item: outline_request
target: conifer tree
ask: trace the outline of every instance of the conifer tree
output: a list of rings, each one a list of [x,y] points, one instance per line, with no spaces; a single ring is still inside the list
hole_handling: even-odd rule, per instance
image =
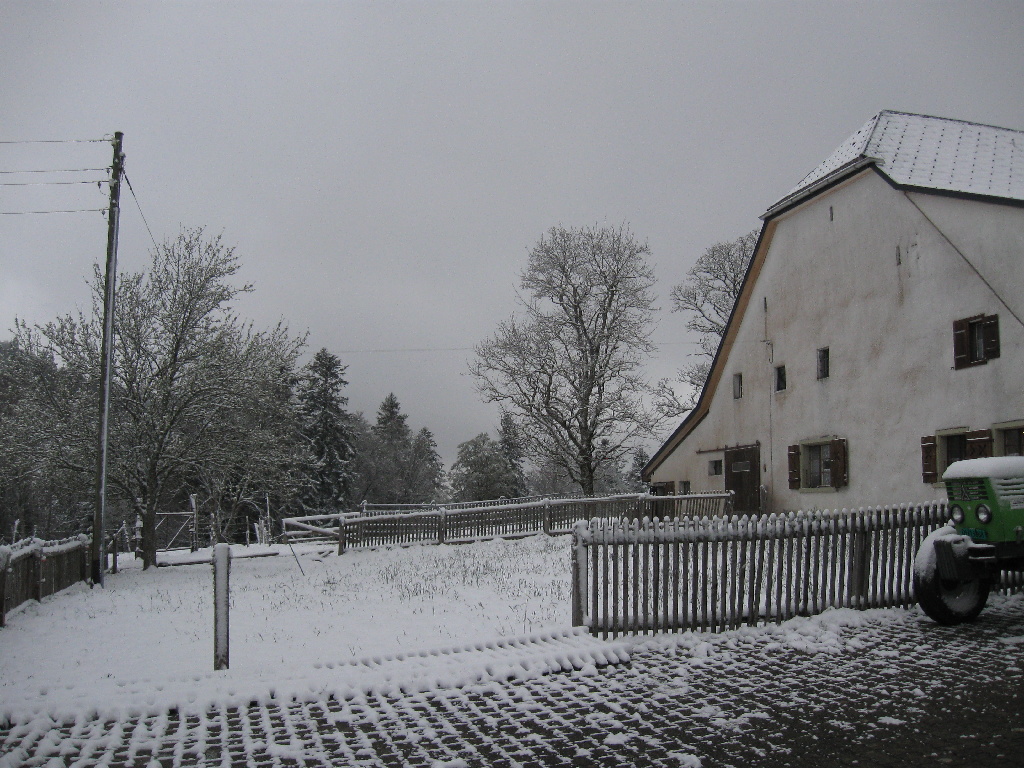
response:
[[[299,398],[302,417],[302,431],[312,453],[313,463],[306,471],[308,484],[302,499],[304,506],[313,510],[331,510],[343,505],[348,495],[352,480],[352,446],[349,432],[350,420],[345,408],[348,402],[341,392],[348,382],[343,378],[346,368],[336,356],[323,347],[305,367],[300,383]]]

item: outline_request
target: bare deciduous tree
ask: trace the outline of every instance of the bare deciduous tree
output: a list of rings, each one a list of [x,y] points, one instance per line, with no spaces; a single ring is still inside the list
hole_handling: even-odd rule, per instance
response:
[[[639,438],[649,435],[662,421],[661,415],[644,401],[653,390],[640,371],[645,357],[653,351],[654,275],[646,260],[650,248],[637,240],[627,226],[572,229],[554,227],[534,246],[520,281],[522,315],[501,323],[493,337],[477,345],[470,371],[485,402],[497,402],[514,416],[529,454],[538,464],[554,463],[587,493],[594,493],[595,478],[603,467],[617,466]]]
[[[678,371],[678,379],[690,389],[689,401],[680,404],[676,410],[688,410],[693,407],[710,371],[710,366],[719,346],[740,291],[757,242],[759,232],[755,229],[731,241],[717,243],[706,249],[689,272],[686,281],[673,287],[671,294],[674,311],[691,313],[687,328],[700,334],[700,352],[694,354],[698,359]]]
[[[304,340],[291,337],[283,325],[270,332],[259,332],[234,316],[229,303],[251,288],[232,283],[240,265],[231,248],[193,228],[154,250],[149,272],[123,274],[117,289],[108,482],[118,496],[139,508],[143,517],[143,557],[146,568],[155,564],[157,509],[192,489],[205,489],[212,504],[233,514],[279,483],[290,483],[289,463],[304,459],[296,453],[298,425],[290,398],[295,368]],[[58,375],[42,367],[25,405],[21,433],[27,450],[36,454],[39,467],[48,462],[52,469],[89,476],[94,468],[95,382],[98,366],[103,275],[95,268],[92,314],[80,312],[33,329],[20,322],[15,329],[17,344],[35,361],[49,361]]]

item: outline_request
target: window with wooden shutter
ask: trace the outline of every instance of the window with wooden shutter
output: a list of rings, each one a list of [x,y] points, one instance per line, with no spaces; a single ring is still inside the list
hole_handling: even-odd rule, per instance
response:
[[[921,437],[922,471],[922,478],[924,483],[931,484],[938,482],[937,459],[937,443],[936,436]]]
[[[989,457],[993,456],[993,438],[991,429],[985,429],[966,433],[966,445],[965,458],[969,459]]]
[[[970,319],[954,320],[953,330],[954,370],[969,367],[974,364],[970,361],[969,349],[969,331]]]
[[[788,470],[789,488],[792,490],[798,490],[801,486],[801,450],[800,445],[791,445],[788,449]]]
[[[1000,358],[1000,345],[998,319],[997,315],[985,316],[980,322],[982,330],[984,360]]]
[[[979,315],[954,321],[953,328],[954,368],[959,369],[986,364],[989,360],[1000,358],[1000,345],[998,315]]]
[[[847,441],[842,438],[836,438],[831,443],[830,459],[831,465],[831,485],[835,488],[841,488],[848,485],[848,462]]]

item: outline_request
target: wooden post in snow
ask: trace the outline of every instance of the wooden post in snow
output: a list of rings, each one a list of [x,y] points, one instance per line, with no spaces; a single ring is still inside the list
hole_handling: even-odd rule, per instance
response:
[[[214,595],[214,670],[225,670],[229,668],[229,579],[231,555],[230,545],[225,543],[215,544],[213,557]]]
[[[6,597],[7,577],[11,557],[10,552],[6,547],[0,547],[0,628],[5,627],[5,618],[7,601]]]
[[[571,622],[574,627],[584,625],[584,602],[587,588],[586,567],[586,560],[587,552],[582,540],[582,530],[586,523],[577,523],[572,530],[571,557],[572,584],[571,605]]]
[[[190,547],[190,552],[196,552],[199,548],[199,529],[197,499],[196,494],[189,494],[189,501],[191,518],[189,525]]]

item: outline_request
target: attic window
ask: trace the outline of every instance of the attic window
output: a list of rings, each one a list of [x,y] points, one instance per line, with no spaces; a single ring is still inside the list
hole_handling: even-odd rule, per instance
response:
[[[735,373],[733,376],[733,399],[741,399],[743,396],[743,384],[742,373]]]
[[[785,365],[780,365],[775,368],[775,389],[777,392],[786,390],[787,386],[786,371]]]
[[[985,364],[990,360],[1000,357],[1000,349],[998,315],[985,316],[979,315],[972,317],[954,321],[953,328],[954,368],[959,369]]]
[[[820,380],[829,378],[830,374],[830,356],[828,347],[827,347],[817,349],[817,379]]]

